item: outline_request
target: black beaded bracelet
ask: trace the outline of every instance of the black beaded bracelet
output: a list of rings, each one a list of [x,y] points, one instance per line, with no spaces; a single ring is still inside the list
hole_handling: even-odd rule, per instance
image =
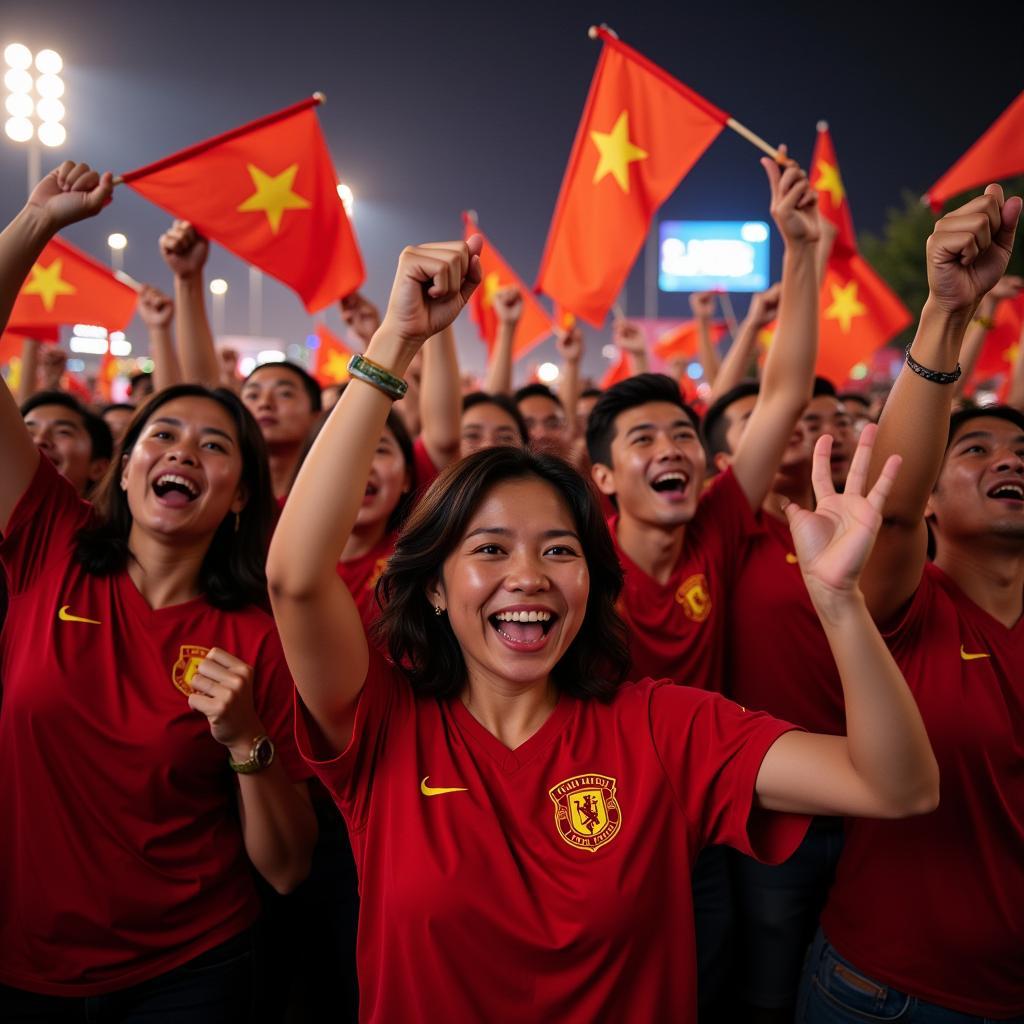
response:
[[[951,372],[936,371],[925,367],[914,359],[908,348],[906,352],[906,364],[912,371],[928,381],[940,384],[951,384],[956,382],[962,374],[961,366],[958,362],[955,371]]]

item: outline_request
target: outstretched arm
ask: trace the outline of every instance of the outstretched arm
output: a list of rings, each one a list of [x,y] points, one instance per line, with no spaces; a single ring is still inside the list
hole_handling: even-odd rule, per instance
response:
[[[351,737],[356,702],[368,669],[368,650],[363,627],[354,601],[335,569],[359,511],[374,452],[391,406],[390,398],[376,388],[353,377],[322,430],[299,472],[273,538],[266,566],[271,600],[289,666],[305,706],[333,751],[343,750]],[[401,255],[387,312],[364,357],[401,377],[426,338],[445,329],[462,310],[479,281],[481,237],[475,234],[466,242],[439,243],[406,248]]]
[[[713,387],[717,378],[721,364],[721,359],[712,340],[712,324],[717,296],[712,292],[697,292],[690,295],[689,304],[696,321],[698,337],[698,358],[703,369],[704,380]]]
[[[576,410],[581,389],[580,370],[584,349],[583,331],[577,323],[570,327],[559,331],[556,337],[556,348],[562,360],[561,373],[559,379],[558,394],[569,423],[570,432],[574,438],[578,436],[578,425],[576,415]]]
[[[1014,298],[1024,285],[1024,279],[1013,276],[1007,276],[1000,279],[981,301],[973,318],[965,333],[959,360],[962,372],[960,379],[954,385],[954,397],[961,396],[970,381],[989,332],[999,301]]]
[[[149,334],[150,352],[154,364],[153,377],[154,392],[181,383],[183,378],[170,327],[174,312],[173,300],[153,285],[144,285],[140,293],[138,309],[140,317],[146,326]]]
[[[927,530],[924,520],[925,506],[939,474],[945,450],[953,391],[952,385],[931,382],[904,366],[895,382],[880,419],[880,427],[873,458],[872,473],[878,473],[888,457],[897,452],[903,456],[903,471],[887,502],[883,527],[861,581],[868,605],[876,621],[886,622],[908,601],[917,588],[927,556]],[[1022,202],[1016,197],[1004,201],[1001,186],[989,185],[985,194],[939,220],[927,244],[929,292],[909,354],[922,366],[934,371],[952,373],[956,368],[965,331],[984,295],[995,285],[1007,266]]]
[[[720,366],[709,396],[709,404],[746,379],[756,351],[758,334],[761,329],[777,318],[782,285],[775,283],[764,292],[753,295],[747,315],[738,328],[734,339]]]
[[[220,367],[207,315],[203,271],[209,252],[209,244],[187,221],[175,220],[168,231],[162,235],[159,242],[161,253],[174,275],[175,306],[177,313],[177,341],[183,379],[187,382],[198,383],[210,388],[218,388],[220,381]]]
[[[107,172],[101,176],[86,165],[65,161],[36,186],[23,209],[0,235],[0,334],[5,329],[18,294],[29,272],[50,239],[65,226],[94,215],[109,201],[112,191],[112,176]],[[12,513],[35,473],[39,455],[25,428],[17,405],[6,384],[0,385],[0,529],[5,529]]]
[[[523,299],[518,289],[513,284],[499,290],[493,297],[493,307],[498,320],[498,333],[490,354],[485,377],[484,389],[486,393],[512,395],[512,381],[513,345],[515,333],[523,312]]]
[[[769,749],[759,772],[756,790],[761,806],[775,811],[888,818],[925,813],[935,808],[939,795],[939,770],[914,698],[869,614],[856,583],[881,524],[883,506],[899,470],[899,456],[888,459],[871,493],[864,495],[871,446],[877,428],[869,424],[862,433],[843,495],[833,491],[829,458],[833,439],[828,435],[819,438],[814,451],[812,475],[817,505],[814,513],[791,504],[785,508],[804,579],[842,679],[848,735],[839,737],[795,732],[786,733]]]
[[[816,251],[820,230],[816,207],[817,197],[804,172],[794,164],[782,171],[774,161],[766,158],[761,161],[768,175],[772,193],[771,211],[785,243],[778,328],[764,365],[759,396],[735,453],[732,469],[752,508],[758,508],[766,497],[795,425],[811,396],[818,341],[818,287]]]
[[[646,340],[643,330],[635,324],[622,317],[616,317],[613,323],[612,332],[612,340],[618,348],[627,354],[630,366],[631,376],[649,372],[649,359]]]
[[[454,331],[450,325],[425,343],[423,350],[420,401],[421,436],[432,463],[439,469],[446,467],[459,455],[461,436],[461,414],[462,402],[461,383]]]

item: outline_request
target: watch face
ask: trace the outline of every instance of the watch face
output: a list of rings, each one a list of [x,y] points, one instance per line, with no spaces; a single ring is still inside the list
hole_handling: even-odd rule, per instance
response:
[[[260,769],[268,767],[272,762],[274,755],[274,746],[269,737],[263,736],[256,745],[253,753],[253,757]]]

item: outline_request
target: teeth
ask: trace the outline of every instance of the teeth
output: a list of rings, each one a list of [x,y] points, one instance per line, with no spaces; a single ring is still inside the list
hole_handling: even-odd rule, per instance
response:
[[[670,480],[678,480],[684,483],[684,484],[688,482],[688,478],[685,474],[677,472],[670,472],[661,475],[655,478],[654,483],[658,483]]]
[[[498,621],[511,622],[547,622],[551,620],[551,613],[546,611],[530,611],[528,612],[512,611],[498,613],[495,617]]]
[[[991,493],[992,497],[1011,496],[1020,500],[1024,500],[1024,487],[1014,484],[1004,484],[994,489]]]
[[[173,474],[163,474],[155,481],[156,485],[169,484],[173,483],[184,487],[195,497],[198,493],[198,489],[191,481],[181,476]]]

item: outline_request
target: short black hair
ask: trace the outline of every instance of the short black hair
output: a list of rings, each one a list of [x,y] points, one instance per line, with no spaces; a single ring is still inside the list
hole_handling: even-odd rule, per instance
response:
[[[139,371],[129,376],[130,390],[133,393],[137,386],[144,382],[153,380],[151,372]]]
[[[984,406],[977,406],[961,409],[951,415],[946,445],[947,450],[952,443],[956,434],[965,423],[974,419],[985,418],[996,418],[1012,423],[1024,433],[1024,411],[1005,404]]]
[[[827,378],[820,376],[815,376],[812,389],[812,398],[822,396],[837,397],[837,390],[835,384]]]
[[[865,408],[870,408],[871,404],[871,398],[862,392],[856,391],[845,391],[837,394],[838,400],[844,404],[851,401],[863,404]]]
[[[562,403],[560,399],[546,384],[535,382],[526,385],[518,389],[513,396],[516,404],[530,397],[542,397],[550,399],[562,408]]]
[[[740,382],[717,398],[705,411],[702,422],[702,432],[705,448],[710,459],[720,452],[732,454],[726,439],[726,434],[730,425],[725,414],[733,403],[743,398],[760,394],[760,383],[755,380],[746,380]]]
[[[109,427],[102,418],[89,410],[74,396],[67,392],[56,390],[46,390],[35,393],[22,404],[20,410],[23,419],[34,409],[42,406],[53,405],[64,407],[78,415],[91,441],[91,459],[110,459],[113,454],[113,437]]]
[[[582,390],[579,395],[578,398],[600,397],[603,393],[602,389],[595,387],[589,387]]]
[[[463,414],[475,406],[486,404],[494,405],[512,418],[520,435],[521,441],[524,446],[528,445],[529,441],[528,429],[524,419],[517,406],[506,394],[493,394],[481,391],[477,391],[468,394],[463,398],[462,409]]]
[[[257,373],[270,368],[286,368],[295,374],[299,379],[310,400],[312,412],[320,412],[322,408],[321,386],[307,370],[298,364],[288,360],[277,360],[279,361],[265,362],[255,367],[243,381],[243,387]]]
[[[126,411],[134,414],[138,407],[127,403],[119,403],[115,402],[104,405],[99,412],[102,417],[111,412],[118,411]]]
[[[678,406],[688,417],[696,430],[700,428],[700,417],[683,399],[677,382],[665,374],[643,373],[629,378],[616,384],[602,393],[589,416],[586,432],[587,451],[592,464],[611,465],[611,445],[615,435],[615,420],[621,413],[637,406],[653,402],[664,402]]]

